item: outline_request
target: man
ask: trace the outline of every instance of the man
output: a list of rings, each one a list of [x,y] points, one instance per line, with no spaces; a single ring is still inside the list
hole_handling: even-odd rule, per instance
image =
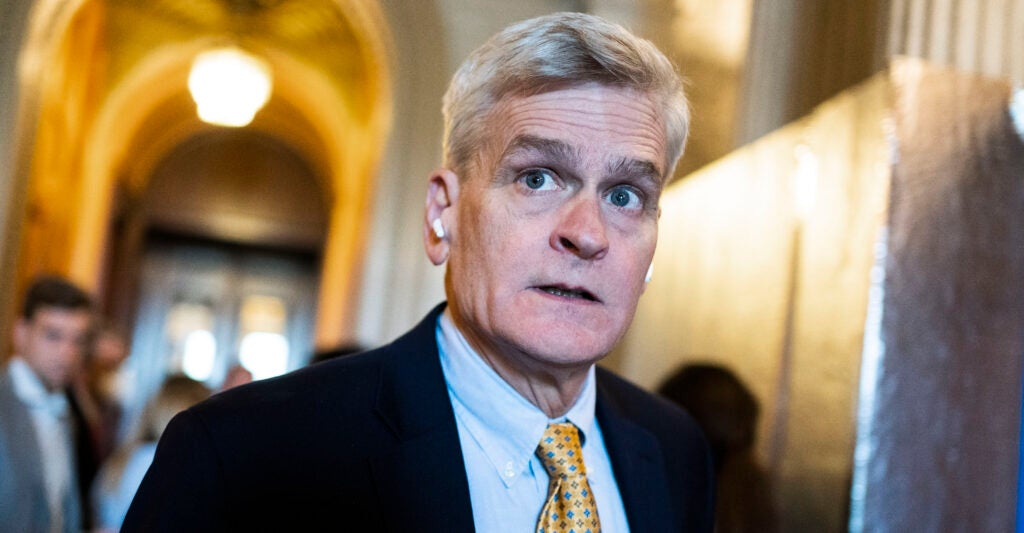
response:
[[[92,319],[90,297],[80,289],[62,278],[42,277],[35,281],[27,291],[21,315],[14,328],[14,355],[0,373],[0,507],[0,530],[26,532],[76,532],[82,530],[81,503],[76,484],[73,438],[75,429],[71,423],[65,390],[79,371],[83,354],[88,344]]]
[[[90,349],[84,354],[81,370],[68,388],[70,413],[77,430],[75,446],[76,451],[78,490],[83,505],[82,510],[83,522],[88,528],[93,525],[92,507],[88,505],[92,484],[99,469],[113,452],[118,443],[117,433],[122,413],[117,391],[119,370],[129,353],[125,337],[118,328],[108,323],[95,325]]]
[[[178,416],[167,431],[124,525],[127,531],[175,530],[528,531],[710,531],[713,513],[713,476],[708,448],[694,422],[681,411],[593,365],[622,337],[632,318],[655,250],[659,196],[682,150],[687,128],[687,110],[679,79],[668,60],[650,44],[592,15],[558,14],[520,23],[504,30],[475,52],[456,74],[445,100],[445,164],[429,177],[424,233],[427,255],[436,264],[447,262],[447,301],[410,332],[384,348],[314,366],[277,380],[232,390]]]

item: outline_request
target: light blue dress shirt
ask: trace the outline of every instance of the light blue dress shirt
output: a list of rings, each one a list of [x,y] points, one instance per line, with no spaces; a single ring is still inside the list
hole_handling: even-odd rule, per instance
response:
[[[613,474],[612,467],[595,414],[596,396],[595,370],[591,368],[579,398],[564,417],[553,420],[523,397],[497,374],[469,345],[445,311],[439,319],[436,334],[442,367],[456,419],[469,485],[475,528],[479,533],[526,533],[534,531],[539,513],[547,499],[548,476],[535,452],[548,422],[570,421],[578,427],[584,439],[582,448],[588,479],[595,497],[602,529],[606,533],[629,532],[623,502]]]

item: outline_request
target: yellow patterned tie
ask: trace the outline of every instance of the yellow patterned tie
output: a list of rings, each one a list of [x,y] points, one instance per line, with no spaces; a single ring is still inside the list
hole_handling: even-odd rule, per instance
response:
[[[572,423],[548,424],[536,452],[550,476],[548,498],[541,512],[536,529],[536,533],[597,533],[601,531],[595,500],[587,480],[578,430]]]

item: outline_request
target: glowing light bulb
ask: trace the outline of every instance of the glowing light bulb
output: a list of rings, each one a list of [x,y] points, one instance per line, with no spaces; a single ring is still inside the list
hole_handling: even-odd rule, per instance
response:
[[[235,47],[228,47],[200,53],[193,62],[188,81],[189,90],[196,104],[199,118],[208,123],[232,127],[240,127],[250,124],[256,113],[268,102],[272,88],[272,79],[270,67],[266,62]]]

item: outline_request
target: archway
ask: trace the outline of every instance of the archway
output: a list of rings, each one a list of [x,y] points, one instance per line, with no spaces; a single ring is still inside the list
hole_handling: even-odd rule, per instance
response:
[[[235,39],[270,62],[276,74],[275,95],[251,127],[297,147],[323,177],[330,206],[321,273],[325,281],[319,295],[318,341],[327,344],[346,339],[360,270],[360,259],[377,161],[391,119],[385,24],[375,3],[345,0],[303,2],[227,0],[193,2],[108,0],[62,1],[38,1],[33,8],[34,25],[23,52],[49,68],[30,70],[23,93],[38,99],[21,103],[22,108],[38,109],[38,127],[22,143],[35,159],[20,172],[28,176],[28,215],[21,236],[20,282],[33,273],[45,270],[61,272],[99,293],[108,293],[109,279],[104,275],[115,248],[111,235],[115,215],[124,209],[124,198],[140,191],[155,161],[187,137],[211,128],[196,119],[184,89],[188,66],[196,52],[226,39]],[[51,205],[55,191],[59,191],[60,208]],[[43,16],[51,17],[45,26],[37,22]]]

